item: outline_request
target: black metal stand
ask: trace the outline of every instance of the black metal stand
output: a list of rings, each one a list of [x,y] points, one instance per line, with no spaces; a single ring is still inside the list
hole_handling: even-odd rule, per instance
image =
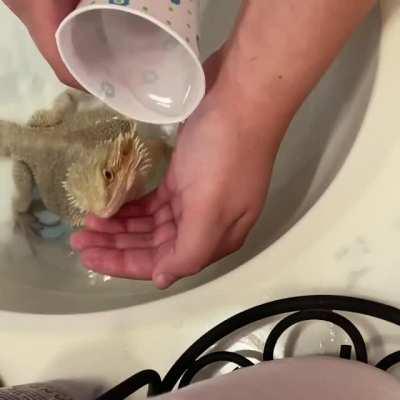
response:
[[[355,313],[365,315],[387,321],[400,326],[400,310],[377,302],[350,297],[322,295],[323,296],[313,296],[295,297],[263,304],[240,313],[224,321],[199,338],[193,345],[189,347],[175,363],[163,379],[154,370],[145,370],[134,375],[99,397],[98,400],[122,400],[144,387],[148,385],[148,395],[151,396],[171,392],[175,387],[182,388],[190,384],[198,372],[208,365],[222,361],[235,363],[239,367],[247,367],[255,365],[249,360],[240,354],[224,351],[213,352],[205,355],[203,354],[222,339],[245,326],[264,319],[283,314],[292,313],[284,318],[273,328],[268,337],[264,348],[263,357],[264,362],[272,360],[275,346],[282,333],[292,326],[302,321],[315,320],[328,321],[342,328],[348,335],[353,343],[356,360],[368,364],[368,357],[365,342],[359,330],[351,321],[336,311]],[[400,362],[400,350],[387,356],[375,366],[385,371]],[[352,346],[344,345],[340,347],[339,357],[346,359],[351,359]]]

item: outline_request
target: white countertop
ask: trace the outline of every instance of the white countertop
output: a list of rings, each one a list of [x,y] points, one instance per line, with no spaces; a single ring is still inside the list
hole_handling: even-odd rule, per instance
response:
[[[249,307],[272,300],[306,294],[339,294],[369,298],[400,307],[400,191],[398,187],[400,164],[400,130],[399,115],[400,81],[398,74],[400,63],[400,0],[382,0],[383,30],[378,69],[373,94],[362,128],[352,151],[336,179],[319,201],[303,219],[278,241],[254,259],[226,275],[191,291],[162,300],[116,311],[82,315],[53,316],[0,313],[0,373],[8,385],[61,377],[107,377],[108,384],[113,384],[135,372],[145,368],[152,368],[164,373],[187,347],[204,332],[222,320]],[[394,330],[385,325],[382,333],[388,345],[384,348],[378,346],[372,353],[378,357],[391,346],[400,348],[400,341],[393,337]]]

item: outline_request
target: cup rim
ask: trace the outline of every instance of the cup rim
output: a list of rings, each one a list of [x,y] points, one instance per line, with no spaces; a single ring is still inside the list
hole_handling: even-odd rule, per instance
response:
[[[91,93],[91,91],[79,78],[74,69],[69,63],[65,57],[61,44],[61,35],[66,26],[77,16],[93,10],[116,10],[122,12],[126,12],[139,17],[143,18],[148,21],[153,23],[170,35],[189,52],[198,72],[200,89],[198,94],[193,101],[193,106],[189,108],[186,112],[174,117],[161,115],[157,120],[148,118],[144,119],[137,116],[128,116],[132,118],[145,123],[162,124],[172,124],[179,123],[187,119],[195,110],[199,105],[205,94],[206,90],[206,80],[204,70],[198,53],[197,55],[192,47],[172,29],[165,23],[150,15],[140,10],[117,5],[107,4],[92,4],[84,6],[78,7],[63,19],[55,33],[56,42],[61,59],[71,74],[80,84],[86,90]],[[106,104],[115,109],[105,98],[101,100]]]

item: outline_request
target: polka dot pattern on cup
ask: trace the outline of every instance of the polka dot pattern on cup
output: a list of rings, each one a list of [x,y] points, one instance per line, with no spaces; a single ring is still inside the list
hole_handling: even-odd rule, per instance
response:
[[[109,0],[110,4],[122,6],[128,6],[130,4],[130,0]]]
[[[143,82],[146,84],[152,84],[159,80],[158,74],[155,71],[151,70],[145,70],[143,74]]]
[[[193,34],[193,30],[198,32],[198,27],[194,19],[194,11],[195,3],[198,3],[198,0],[170,0],[170,4],[168,7],[169,17],[165,21],[166,25],[177,31],[186,42],[191,45],[197,45],[199,36],[198,34]]]
[[[106,98],[111,98],[115,97],[115,88],[110,82],[104,81],[101,84],[101,91]]]
[[[115,7],[128,8],[145,14],[161,22],[168,30],[172,30],[186,43],[198,53],[198,45],[200,40],[199,31],[199,24],[198,17],[200,8],[199,3],[200,0],[83,0],[82,5],[93,5],[97,6],[106,5]]]

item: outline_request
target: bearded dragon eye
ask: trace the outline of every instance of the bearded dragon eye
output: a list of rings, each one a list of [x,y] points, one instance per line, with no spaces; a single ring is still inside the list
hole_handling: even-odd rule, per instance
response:
[[[108,183],[112,182],[114,179],[114,173],[113,171],[109,169],[105,169],[104,171],[103,169],[103,175],[105,179]]]

